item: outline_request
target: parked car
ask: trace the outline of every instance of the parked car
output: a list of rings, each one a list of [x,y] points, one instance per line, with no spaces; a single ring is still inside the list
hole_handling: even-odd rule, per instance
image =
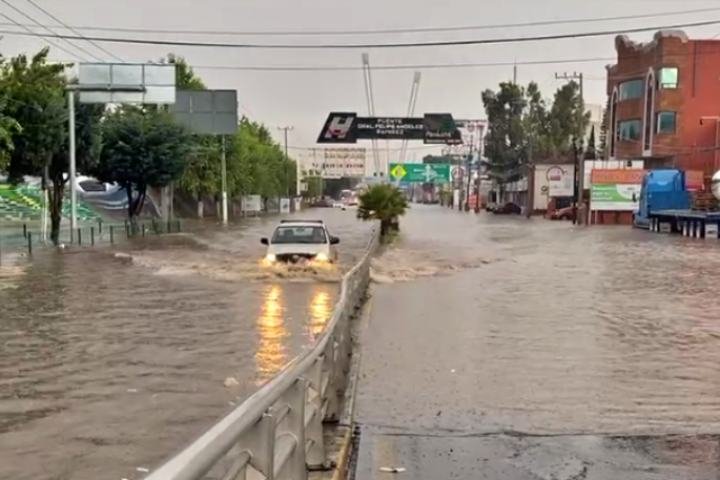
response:
[[[572,206],[568,206],[563,208],[557,209],[552,212],[549,219],[556,220],[572,220],[574,214],[574,210]]]
[[[499,206],[495,203],[492,203],[492,202],[486,204],[485,209],[488,212],[492,212]]]
[[[497,207],[492,210],[492,213],[497,214],[521,214],[522,210],[521,207],[516,204],[511,202],[509,202]]]
[[[268,247],[265,258],[265,263],[270,265],[276,262],[293,263],[304,261],[310,261],[320,263],[334,263],[337,259],[337,252],[336,245],[341,241],[337,237],[330,235],[323,221],[319,220],[283,220],[276,228],[271,238],[262,238],[260,242]]]

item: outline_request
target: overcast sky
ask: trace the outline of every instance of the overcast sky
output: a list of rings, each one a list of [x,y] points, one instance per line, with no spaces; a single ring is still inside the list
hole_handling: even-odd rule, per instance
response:
[[[720,3],[716,0],[500,0],[365,0],[361,1],[307,0],[33,0],[70,25],[246,31],[361,30],[385,28],[446,27],[657,13],[716,7],[717,11],[665,17],[533,27],[501,28],[470,31],[410,34],[303,36],[231,36],[174,34],[158,35],[82,31],[86,34],[205,41],[269,43],[332,43],[412,41],[491,38],[655,26],[720,19]],[[290,143],[294,147],[311,147],[329,110],[366,112],[362,71],[308,72],[265,72],[209,69],[202,66],[361,66],[361,50],[260,50],[103,44],[106,48],[129,62],[156,59],[171,51],[185,57],[210,88],[237,88],[242,113],[267,124],[279,140],[275,125],[294,125]],[[403,49],[368,49],[372,65],[511,62],[607,57],[614,57],[613,36],[511,44]],[[423,70],[416,112],[451,112],[457,118],[484,118],[480,92],[512,77],[512,66]],[[588,63],[518,66],[519,82],[537,81],[548,98],[560,84],[554,78],[555,72],[584,72],[587,103],[604,103],[605,60]],[[372,73],[377,115],[405,115],[414,70],[376,71]],[[0,53],[7,56],[39,49],[43,44],[41,40],[5,34],[0,43]],[[0,12],[23,23],[30,22],[4,3],[8,2],[43,23],[54,24],[27,0],[0,0]],[[720,33],[719,25],[685,29],[691,37],[712,37]],[[73,60],[68,53],[53,50],[54,59]],[[649,40],[653,33],[631,34],[634,40]],[[84,45],[104,59],[109,57],[90,46]],[[419,158],[424,151],[414,150]]]

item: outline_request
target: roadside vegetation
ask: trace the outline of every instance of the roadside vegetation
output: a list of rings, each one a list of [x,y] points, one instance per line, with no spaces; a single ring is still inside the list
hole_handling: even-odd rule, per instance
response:
[[[219,137],[191,134],[175,124],[162,108],[147,106],[109,108],[105,106],[76,103],[76,154],[78,175],[94,176],[103,181],[116,182],[127,191],[129,203],[128,216],[133,223],[142,210],[149,189],[175,184],[175,191],[201,201],[205,198],[219,198],[221,191],[220,168],[221,142]],[[26,176],[41,178],[51,222],[50,239],[58,245],[65,198],[68,193],[69,158],[67,89],[75,80],[67,76],[71,65],[49,61],[49,48],[31,55],[21,55],[11,58],[0,57],[0,175],[5,176],[10,184],[21,184]],[[268,128],[243,116],[235,134],[226,137],[229,198],[254,194],[267,199],[295,193],[295,165],[273,140]],[[181,58],[169,54],[162,62],[176,64],[177,89],[205,89],[205,84]]]
[[[488,133],[485,139],[485,151],[489,176],[499,184],[516,181],[526,174],[528,167],[539,160],[571,161],[584,150],[594,159],[595,153],[595,131],[588,140],[588,145],[584,145],[585,134],[590,120],[590,113],[585,110],[579,84],[572,81],[557,89],[551,102],[545,101],[536,83],[531,83],[526,87],[510,82],[501,83],[497,91],[487,90],[483,92],[482,97],[489,125]]]
[[[394,186],[390,184],[379,184],[371,187],[359,197],[359,204],[357,217],[366,221],[376,220],[380,222],[381,230],[381,236],[386,238],[389,234],[399,230],[399,218],[405,214],[408,207],[408,203],[404,193]]]

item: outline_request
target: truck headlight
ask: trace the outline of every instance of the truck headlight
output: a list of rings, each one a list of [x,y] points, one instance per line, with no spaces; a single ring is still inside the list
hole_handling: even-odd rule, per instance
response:
[[[315,257],[315,260],[321,262],[328,262],[329,260],[329,258],[327,254],[320,252],[322,253],[318,253]]]
[[[274,254],[267,254],[265,257],[265,261],[268,263],[274,263],[276,260],[276,255]]]

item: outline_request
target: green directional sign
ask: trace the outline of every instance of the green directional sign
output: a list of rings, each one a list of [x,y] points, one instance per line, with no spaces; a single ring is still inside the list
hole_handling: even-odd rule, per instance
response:
[[[398,163],[389,163],[389,172],[392,180],[413,183],[446,183],[450,182],[450,164],[431,164],[409,163],[400,164]]]

